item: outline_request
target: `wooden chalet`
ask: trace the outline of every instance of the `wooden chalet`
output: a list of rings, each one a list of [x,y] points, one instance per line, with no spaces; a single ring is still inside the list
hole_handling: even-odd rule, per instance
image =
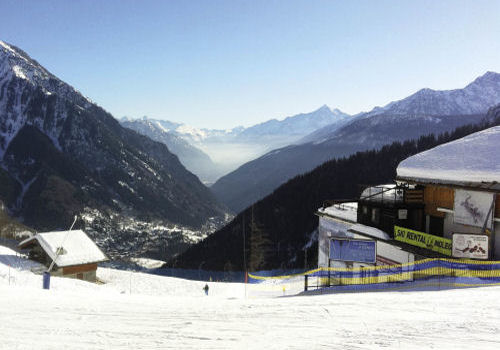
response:
[[[88,236],[82,230],[73,230],[71,231],[65,231],[38,233],[34,236],[23,241],[19,245],[19,249],[28,250],[29,258],[39,262],[49,267],[53,261],[55,262],[51,272],[52,275],[74,278],[95,282],[98,263],[108,260],[106,256]]]
[[[500,260],[500,153],[498,149],[500,142],[500,126],[479,132],[410,157],[398,164],[396,184],[367,187],[358,200],[331,201],[315,214],[319,216],[318,237],[318,267],[341,266],[390,265],[428,258],[456,258],[486,260]],[[369,247],[362,240],[375,240],[375,259],[370,262],[363,256],[348,261],[332,256],[332,242],[355,241],[359,247]],[[351,244],[346,252],[356,257],[355,245]]]
[[[499,150],[500,140],[500,127],[497,126],[437,147],[409,158],[400,163],[397,170],[397,181],[404,188],[412,188],[422,194],[417,197],[413,197],[413,201],[423,206],[423,216],[419,224],[423,232],[445,239],[450,248],[446,255],[459,258],[488,259],[500,259],[500,154]],[[404,236],[404,229],[400,234]],[[398,226],[404,228],[410,226]],[[394,232],[398,233],[397,227]]]

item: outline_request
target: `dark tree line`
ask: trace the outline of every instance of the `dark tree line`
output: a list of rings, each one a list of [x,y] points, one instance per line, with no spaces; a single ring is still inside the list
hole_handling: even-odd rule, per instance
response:
[[[314,214],[326,199],[357,199],[363,189],[362,185],[375,185],[393,182],[396,176],[396,168],[402,160],[441,144],[455,140],[492,126],[500,124],[500,105],[491,110],[483,122],[478,125],[468,125],[457,128],[454,132],[424,136],[416,140],[397,142],[385,146],[378,150],[359,152],[346,158],[332,160],[325,163],[310,172],[296,177],[281,186],[271,194],[247,208],[235,217],[233,221],[201,242],[191,247],[184,253],[169,262],[170,266],[196,269],[203,262],[204,269],[219,270],[230,267],[236,270],[243,270],[243,252],[245,251],[247,269],[254,270],[281,268],[297,268],[304,267],[306,253],[308,267],[315,266],[317,259],[317,243],[312,245],[306,252],[304,248],[317,228],[318,220]],[[245,235],[245,248],[243,248],[243,231]]]

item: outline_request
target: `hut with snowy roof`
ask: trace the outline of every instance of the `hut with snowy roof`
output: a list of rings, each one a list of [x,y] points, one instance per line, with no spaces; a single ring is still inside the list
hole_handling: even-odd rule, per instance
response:
[[[23,241],[19,244],[19,248],[29,250],[29,258],[39,262],[49,267],[54,260],[54,265],[51,271],[52,275],[74,278],[90,281],[95,281],[96,277],[97,263],[109,260],[106,256],[88,236],[81,230],[73,230],[71,231],[63,231],[39,233],[34,236]]]
[[[422,225],[424,233],[434,238],[430,240],[419,232],[403,227],[396,226],[394,230],[395,239],[410,244],[422,246],[424,237],[426,242],[441,242],[434,246],[426,247],[456,258],[487,259],[500,259],[500,125],[439,146],[408,158],[400,163],[397,169],[397,181],[401,184],[410,186],[423,192],[422,201],[424,213]]]

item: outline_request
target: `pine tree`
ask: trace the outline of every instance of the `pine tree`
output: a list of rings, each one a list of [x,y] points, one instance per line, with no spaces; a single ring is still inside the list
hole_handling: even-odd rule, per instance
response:
[[[252,207],[252,216],[250,232],[250,246],[249,269],[251,271],[256,271],[260,270],[265,269],[268,264],[270,259],[272,259],[273,243],[263,225],[259,225],[255,220],[254,213]]]

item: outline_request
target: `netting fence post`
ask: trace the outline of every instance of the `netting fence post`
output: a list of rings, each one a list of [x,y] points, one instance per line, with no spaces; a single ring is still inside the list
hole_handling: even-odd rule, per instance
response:
[[[441,275],[443,270],[442,269],[442,264],[440,259],[438,262],[439,263],[438,268],[438,290],[441,290]]]

